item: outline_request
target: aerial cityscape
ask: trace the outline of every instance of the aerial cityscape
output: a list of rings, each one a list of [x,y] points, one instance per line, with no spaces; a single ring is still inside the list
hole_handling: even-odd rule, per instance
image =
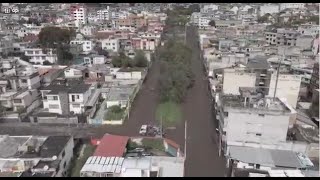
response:
[[[319,177],[319,62],[320,48],[319,3],[0,3],[0,177]]]

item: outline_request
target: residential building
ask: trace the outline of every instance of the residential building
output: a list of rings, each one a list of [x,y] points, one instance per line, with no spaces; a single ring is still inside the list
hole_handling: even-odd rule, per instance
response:
[[[109,38],[100,40],[102,49],[109,50],[113,52],[118,52],[120,47],[120,43],[118,38],[115,38],[111,37]]]
[[[86,18],[87,14],[86,9],[84,6],[78,5],[72,5],[70,8],[70,14],[72,18],[74,21],[76,27],[78,28],[87,23],[87,16]]]
[[[319,62],[318,62],[314,64],[313,69],[313,70],[309,86],[309,94],[311,94],[317,89],[319,89]]]
[[[92,41],[90,40],[86,40],[82,38],[77,38],[71,41],[70,42],[71,45],[82,45],[82,51],[84,52],[88,52],[93,50],[93,46],[94,46]]]
[[[60,177],[67,176],[68,170],[71,160],[73,156],[73,152],[74,144],[73,137],[67,136],[16,136],[2,135],[0,138],[0,158],[1,156],[0,165],[0,172],[11,173],[19,173],[21,177],[35,177],[39,176],[46,177]]]
[[[109,6],[108,5],[106,9],[98,10],[97,12],[97,16],[99,20],[110,20],[111,18],[111,14]]]
[[[309,23],[311,24],[302,24],[298,26],[298,32],[303,35],[310,35],[314,37],[318,34],[319,34],[319,26],[317,24],[313,24]]]
[[[47,61],[53,64],[57,62],[57,56],[54,50],[52,49],[46,49],[45,51],[41,48],[24,48],[25,56],[26,56],[30,58],[29,62],[36,64],[41,64],[42,66],[44,62]]]
[[[48,86],[41,89],[42,96],[43,100],[43,107],[50,113],[54,113],[58,114],[67,115],[71,113],[72,112],[75,114],[80,114],[85,112],[85,105],[88,100],[91,93],[90,86],[92,85],[82,84],[59,85],[52,84]]]
[[[277,72],[275,70],[271,70],[269,64],[261,57],[254,57],[256,58],[249,59],[247,65],[245,65],[245,68],[239,68],[235,67],[226,69],[223,70],[223,85],[222,90],[224,94],[228,94],[239,95],[239,87],[254,87],[259,88],[264,95],[269,97],[273,97],[276,81]],[[279,74],[277,86],[276,97],[282,98],[286,98],[288,102],[291,106],[295,108],[297,103],[301,82],[301,76],[292,74]]]
[[[274,14],[279,12],[280,11],[280,7],[279,4],[267,4],[260,6],[260,8],[259,15],[262,16],[263,16],[268,13],[270,14]]]
[[[84,63],[90,65],[94,65],[92,64],[99,65],[106,64],[107,60],[105,56],[103,55],[89,55],[91,56],[84,57]]]
[[[311,36],[313,35],[300,35],[299,37],[298,35],[296,42],[296,46],[300,47],[301,50],[311,50],[312,48],[312,43],[314,39],[315,38]]]
[[[300,32],[288,30],[282,29],[277,29],[277,39],[276,41],[278,46],[296,46],[297,36],[298,38],[299,33]]]
[[[95,26],[87,25],[83,25],[85,26],[80,29],[80,33],[81,33],[85,36],[89,36],[89,37],[94,35],[95,31],[96,31],[96,27]]]
[[[287,9],[301,9],[305,7],[305,3],[280,3],[280,11]]]
[[[239,171],[251,171],[251,177],[305,177],[300,170],[304,170],[309,171],[314,165],[306,155],[302,153],[286,150],[271,149],[261,148],[257,148],[234,146],[230,146],[229,154],[228,155],[230,163],[231,171],[231,176],[237,176],[237,174],[240,174]]]
[[[154,156],[130,157],[124,157],[127,152],[127,146],[129,137],[105,134],[102,139],[98,141],[99,144],[93,155],[94,156],[89,157],[80,172],[80,177],[180,177],[184,176],[184,157]],[[172,146],[170,140],[164,139],[163,142],[168,146]],[[133,138],[129,139],[133,141]],[[111,147],[110,144],[114,144]]]

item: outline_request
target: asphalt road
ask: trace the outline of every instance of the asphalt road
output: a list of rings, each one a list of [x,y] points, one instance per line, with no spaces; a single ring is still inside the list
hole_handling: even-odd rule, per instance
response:
[[[193,52],[192,60],[192,68],[195,75],[195,83],[193,88],[189,92],[185,103],[183,106],[183,112],[185,119],[187,122],[187,140],[186,157],[185,172],[187,177],[223,177],[226,171],[224,158],[218,156],[218,147],[214,121],[208,88],[208,82],[206,79],[204,72],[203,65],[200,59],[200,49],[198,45],[197,30],[193,27],[188,27],[186,34],[187,45],[189,45]]]

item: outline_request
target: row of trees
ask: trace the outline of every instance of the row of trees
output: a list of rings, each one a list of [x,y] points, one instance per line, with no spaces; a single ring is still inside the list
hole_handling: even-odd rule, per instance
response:
[[[114,67],[124,67],[122,68],[131,67],[147,67],[148,65],[148,61],[146,57],[144,52],[141,50],[137,50],[133,59],[129,58],[131,57],[126,56],[124,52],[120,52],[118,56],[114,56],[112,59],[111,63],[112,63]]]
[[[161,62],[160,70],[161,76],[159,80],[160,86],[160,96],[162,102],[172,101],[177,103],[181,103],[187,93],[188,88],[190,88],[193,84],[194,79],[194,75],[191,69],[191,55],[192,57],[191,49],[181,42],[173,40],[169,40],[164,46],[159,49],[159,59]]]

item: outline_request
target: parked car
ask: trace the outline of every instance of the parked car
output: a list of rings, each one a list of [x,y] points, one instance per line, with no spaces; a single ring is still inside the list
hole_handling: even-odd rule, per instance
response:
[[[143,152],[142,155],[143,156],[152,156],[152,153],[147,152]]]
[[[128,153],[127,152],[126,157],[139,157],[139,153]]]
[[[142,135],[146,135],[148,130],[148,126],[146,125],[142,125],[139,131],[139,134]]]
[[[131,151],[135,152],[144,152],[146,150],[143,148],[135,148],[135,149]]]

